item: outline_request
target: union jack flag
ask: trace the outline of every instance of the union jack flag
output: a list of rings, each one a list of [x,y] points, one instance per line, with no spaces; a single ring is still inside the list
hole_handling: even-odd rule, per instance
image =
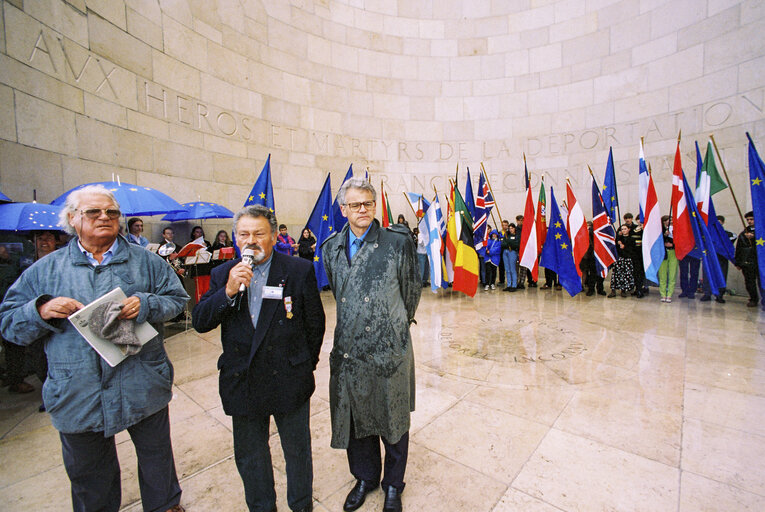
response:
[[[480,175],[478,193],[475,204],[475,217],[473,225],[474,237],[474,244],[476,251],[480,256],[484,255],[489,233],[487,229],[487,223],[491,210],[495,206],[495,202],[488,185],[484,177],[483,171]]]
[[[606,211],[605,205],[598,186],[593,175],[592,180],[593,234],[593,250],[596,263],[596,268],[599,274],[605,279],[608,269],[616,260],[615,231],[610,219]]]

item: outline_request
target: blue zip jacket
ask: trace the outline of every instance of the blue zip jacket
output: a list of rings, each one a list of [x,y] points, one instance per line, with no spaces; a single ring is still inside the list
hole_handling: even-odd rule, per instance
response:
[[[62,433],[103,432],[105,437],[110,437],[165,407],[172,397],[173,370],[163,346],[163,322],[181,312],[189,298],[170,266],[158,256],[120,236],[113,258],[108,264],[93,267],[79,248],[75,237],[66,247],[39,260],[24,272],[8,291],[0,307],[0,331],[5,339],[20,345],[27,345],[43,337],[48,363],[48,376],[43,388],[43,398],[54,427]],[[113,368],[100,357],[67,319],[43,320],[37,310],[37,304],[58,296],[66,296],[87,304],[119,286],[128,297],[135,295],[141,302],[137,323],[149,322],[160,334],[145,344],[140,353],[129,357]]]
[[[493,264],[498,267],[500,263],[501,250],[501,241],[498,239],[495,240],[490,237],[487,242],[485,259],[489,261]],[[498,234],[496,230],[493,230],[490,235],[493,234]]]

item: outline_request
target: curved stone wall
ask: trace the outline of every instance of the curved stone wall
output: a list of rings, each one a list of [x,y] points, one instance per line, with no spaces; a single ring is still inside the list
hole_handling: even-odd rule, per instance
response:
[[[335,191],[351,162],[358,173],[367,168],[375,184],[386,181],[394,212],[408,212],[401,191],[444,192],[458,164],[462,187],[468,166],[476,186],[481,161],[486,167],[503,217],[522,212],[523,152],[536,187],[542,173],[562,198],[565,177],[569,177],[589,214],[589,164],[602,181],[609,146],[613,146],[623,211],[637,209],[637,142],[644,136],[646,157],[653,168],[663,212],[668,210],[672,161],[680,129],[686,172],[695,170],[694,139],[704,145],[713,132],[743,210],[748,208],[745,130],[765,149],[763,126],[765,103],[765,3],[755,0],[536,0],[365,1],[299,0],[264,2],[257,0],[2,0],[0,63],[0,190],[15,199],[48,201],[76,184],[119,176],[123,181],[153,186],[183,202],[201,199],[239,207],[270,152],[279,219],[296,228],[305,222],[328,171],[333,173]],[[730,193],[716,195],[718,211],[729,216],[729,229],[739,230]]]

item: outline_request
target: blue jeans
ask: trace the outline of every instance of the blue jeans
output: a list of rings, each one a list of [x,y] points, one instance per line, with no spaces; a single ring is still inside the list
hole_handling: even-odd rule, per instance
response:
[[[104,437],[104,432],[86,432],[72,434],[60,433],[64,464],[71,483],[71,493],[74,512],[96,511],[113,512],[119,511],[121,499],[121,488],[120,469],[114,437]],[[176,473],[171,443],[168,410],[168,406],[128,428],[138,458],[138,477],[143,509],[148,512],[164,512],[180,502],[181,492]]]
[[[428,254],[417,253],[418,262],[419,264],[420,276],[423,283],[429,282],[430,278],[430,274],[428,262]]]
[[[502,256],[505,272],[507,287],[516,288],[518,284],[518,276],[516,268],[518,260],[518,252],[507,249],[502,252]]]
[[[256,417],[232,416],[235,461],[244,485],[246,503],[251,512],[270,512],[276,508],[276,495],[274,487],[273,470],[269,444],[270,415]],[[313,477],[310,428],[309,421],[310,414],[309,399],[303,405],[291,413],[274,415],[285,459],[287,478],[287,499],[290,509],[297,510],[309,506],[312,502],[312,481]]]

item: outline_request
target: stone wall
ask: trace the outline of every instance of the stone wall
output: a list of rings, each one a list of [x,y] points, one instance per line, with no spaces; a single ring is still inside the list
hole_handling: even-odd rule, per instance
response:
[[[183,202],[200,199],[239,207],[270,152],[278,217],[295,231],[305,222],[327,173],[332,172],[334,191],[351,162],[358,173],[368,169],[376,186],[386,180],[394,212],[412,216],[400,192],[445,192],[458,164],[463,188],[467,166],[476,186],[481,161],[486,167],[503,217],[522,212],[523,152],[536,187],[543,172],[561,199],[568,175],[589,216],[589,164],[601,182],[609,147],[613,147],[623,212],[637,210],[637,155],[640,136],[654,173],[663,212],[668,212],[672,163],[678,131],[682,130],[684,167],[692,175],[695,168],[694,140],[704,146],[713,133],[743,210],[749,209],[745,131],[749,131],[765,152],[765,3],[758,0],[451,0],[447,1],[331,0],[91,0],[0,0],[0,190],[15,199],[49,201],[76,184],[119,176],[122,181],[155,187]],[[741,230],[730,194],[725,191],[714,197],[731,230]]]

